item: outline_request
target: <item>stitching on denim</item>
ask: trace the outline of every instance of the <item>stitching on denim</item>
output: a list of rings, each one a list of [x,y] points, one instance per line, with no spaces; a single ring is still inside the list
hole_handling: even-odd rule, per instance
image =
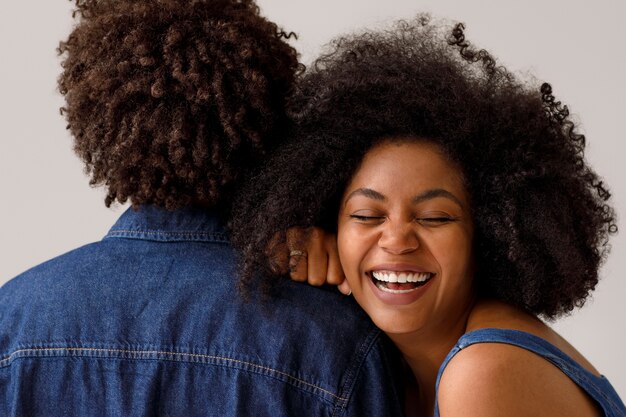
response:
[[[198,231],[166,231],[158,230],[154,231],[150,230],[135,230],[118,229],[110,231],[110,234],[120,233],[141,234],[162,234],[185,235],[203,235],[208,236],[215,235],[219,235],[222,233],[217,233]]]
[[[189,237],[203,237],[224,240],[228,240],[226,233],[216,232],[190,231],[165,231],[157,230],[159,231],[143,230],[133,230],[117,229],[115,230],[111,230],[107,235],[107,237],[113,237],[129,235],[137,236],[146,235],[157,236],[161,235],[166,236]]]
[[[380,329],[374,329],[360,346],[355,357],[355,362],[353,366],[349,367],[345,383],[342,387],[340,393],[348,393],[346,400],[343,404],[337,404],[333,409],[331,417],[335,417],[341,412],[345,411],[347,405],[347,400],[351,395],[358,379],[358,375],[365,361],[367,356],[379,338],[380,334]]]
[[[272,368],[245,361],[235,359],[221,356],[200,354],[150,350],[111,349],[99,348],[71,347],[60,347],[58,348],[40,348],[20,349],[16,350],[4,358],[0,359],[0,367],[7,366],[15,357],[22,357],[21,354],[30,352],[34,353],[39,352],[57,352],[64,351],[73,352],[77,351],[118,353],[137,354],[146,354],[167,355],[175,357],[182,357],[199,358],[211,360],[221,360],[227,362],[239,364],[266,371],[273,372],[290,380],[297,382],[325,393],[338,400],[346,402],[347,398],[341,397],[327,390],[286,373]]]

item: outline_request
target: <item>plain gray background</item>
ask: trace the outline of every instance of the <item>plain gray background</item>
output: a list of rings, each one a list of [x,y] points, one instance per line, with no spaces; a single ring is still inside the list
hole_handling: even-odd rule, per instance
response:
[[[582,123],[588,142],[587,158],[612,189],[618,215],[626,211],[626,176],[623,127],[626,116],[626,61],[625,30],[626,2],[622,0],[530,0],[523,1],[495,0],[333,0],[259,0],[264,15],[300,36],[293,44],[301,51],[303,62],[308,63],[319,52],[322,45],[337,34],[367,27],[377,28],[396,18],[410,18],[422,11],[467,23],[467,39],[490,51],[511,69],[534,74],[539,80],[551,82],[556,94]],[[106,209],[103,203],[104,193],[99,189],[90,189],[80,162],[72,153],[71,141],[58,110],[64,103],[56,90],[56,78],[60,71],[55,49],[59,40],[67,36],[72,25],[70,1],[4,2],[0,6],[0,127],[2,134],[2,150],[0,154],[0,285],[29,267],[81,245],[101,238],[125,207]],[[626,223],[620,221],[621,234],[614,238],[612,253],[602,270],[602,279],[596,291],[584,308],[553,325],[608,377],[622,396],[626,398],[626,361],[623,356],[626,339]]]

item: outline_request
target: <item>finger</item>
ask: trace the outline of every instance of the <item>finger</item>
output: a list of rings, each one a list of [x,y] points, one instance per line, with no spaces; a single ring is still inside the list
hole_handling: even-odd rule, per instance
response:
[[[289,259],[289,266],[290,276],[292,280],[300,282],[306,282],[308,275],[308,260],[306,254],[290,254]]]
[[[340,284],[338,286],[339,291],[343,294],[348,296],[352,294],[352,291],[347,279]]]
[[[288,256],[289,252],[284,237],[284,233],[277,232],[270,240],[266,248],[265,254],[266,254],[271,272],[278,275],[285,274],[289,271],[289,258]]]
[[[325,232],[319,228],[315,228],[310,232],[307,249],[308,255],[308,283],[317,286],[323,285],[327,279],[328,257],[327,249],[325,246]]]
[[[286,245],[288,249],[287,254],[289,258],[289,275],[292,280],[300,282],[306,282],[308,275],[308,254],[306,248],[304,248],[304,237],[305,233],[304,229],[294,227],[288,229],[286,233]]]
[[[342,283],[345,278],[343,270],[340,262],[339,257],[335,235],[328,235],[326,238],[326,250],[328,253],[328,264],[326,282],[332,285],[338,285]]]
[[[308,243],[306,237],[306,229],[298,227],[292,227],[287,229],[285,239],[286,237],[286,242],[290,250],[296,250],[304,248]]]

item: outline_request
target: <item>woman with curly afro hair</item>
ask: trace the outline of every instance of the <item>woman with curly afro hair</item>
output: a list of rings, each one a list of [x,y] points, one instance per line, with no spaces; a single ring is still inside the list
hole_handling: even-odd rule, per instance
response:
[[[288,35],[278,29],[276,25],[260,16],[258,8],[251,0],[165,0],[143,1],[109,0],[76,0],[80,22],[59,49],[64,70],[57,83],[67,102],[63,110],[75,142],[74,149],[85,163],[92,185],[104,185],[108,189],[105,204],[130,201],[134,206],[149,204],[173,210],[191,205],[227,208],[230,190],[245,168],[255,164],[276,145],[285,121],[285,98],[290,91],[299,65],[296,52],[284,40]]]
[[[613,388],[587,360],[539,318],[552,319],[582,305],[598,282],[598,268],[608,252],[608,236],[616,232],[614,212],[608,204],[609,192],[584,159],[585,138],[577,132],[566,107],[554,98],[550,85],[525,82],[497,64],[487,51],[474,49],[466,40],[462,23],[447,28],[422,15],[414,22],[399,22],[393,30],[339,38],[331,52],[318,59],[302,80],[293,102],[294,140],[277,154],[243,194],[233,221],[237,244],[243,251],[244,289],[256,284],[257,271],[287,273],[284,246],[288,245],[292,278],[322,284],[315,270],[328,270],[328,282],[338,284],[345,273],[344,288],[398,347],[407,365],[406,413],[423,416],[625,416],[626,409]],[[275,288],[280,280],[263,281],[265,288]],[[328,257],[317,258],[323,246],[330,247]]]

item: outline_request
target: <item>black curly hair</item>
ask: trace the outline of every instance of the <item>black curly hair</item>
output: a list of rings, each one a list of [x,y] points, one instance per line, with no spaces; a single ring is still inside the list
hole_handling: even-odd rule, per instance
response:
[[[617,231],[614,213],[607,201],[611,195],[584,159],[585,137],[577,133],[566,106],[555,100],[549,83],[536,88],[533,81],[524,82],[502,67],[484,50],[476,50],[465,39],[463,25],[434,22],[423,14],[413,22],[399,21],[392,30],[340,38],[333,43],[334,50],[316,61],[309,72],[304,74],[293,101],[294,128],[291,142],[275,155],[262,173],[254,177],[240,197],[232,222],[235,243],[243,252],[243,288],[249,288],[261,277],[277,269],[266,260],[267,249],[283,239],[286,228],[316,226],[335,231],[340,197],[366,152],[383,141],[410,138],[433,141],[462,170],[471,201],[475,230],[474,248],[478,270],[475,280],[479,296],[494,297],[550,320],[581,305],[598,282],[598,269],[607,252],[609,235]]]
[[[59,90],[65,96],[66,104],[61,110],[75,139],[74,150],[85,162],[91,185],[104,185],[108,188],[105,204],[130,201],[133,205],[152,204],[172,210],[190,205],[212,207],[229,206],[231,188],[246,167],[253,166],[284,137],[286,96],[291,93],[299,66],[297,52],[283,39],[291,36],[261,16],[255,2],[249,0],[75,0],[77,24],[66,41],[60,43],[58,52],[63,58],[63,72],[58,81]]]

